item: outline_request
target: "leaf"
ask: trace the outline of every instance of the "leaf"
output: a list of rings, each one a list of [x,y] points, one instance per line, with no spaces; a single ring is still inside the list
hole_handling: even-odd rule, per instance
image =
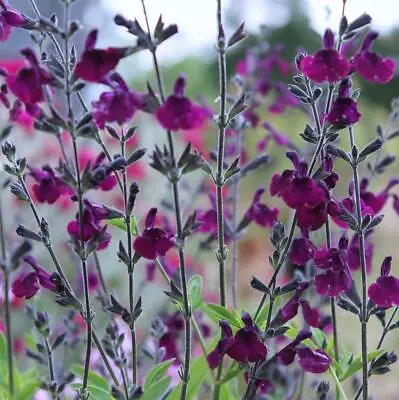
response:
[[[202,277],[197,274],[190,278],[190,279],[188,283],[188,291],[190,303],[193,310],[195,310],[200,307],[202,300],[202,292],[201,294],[202,286]]]
[[[319,329],[315,328],[311,328],[312,334],[312,340],[318,348],[322,348],[326,341],[326,337],[324,333]]]
[[[34,381],[26,381],[20,389],[16,397],[16,400],[28,400],[32,399],[34,394],[39,388],[40,382],[36,380],[32,380]]]
[[[88,380],[89,385],[105,390],[105,391],[109,391],[109,388],[108,383],[105,378],[92,371],[89,371]],[[75,365],[70,369],[78,376],[83,376],[84,372],[84,370],[83,366],[79,365]]]
[[[243,324],[239,317],[224,307],[220,305],[216,304],[204,304],[203,310],[209,318],[218,324],[220,320],[226,320],[232,325],[237,328],[242,328]]]
[[[6,340],[3,334],[0,333],[0,361],[2,361],[7,359],[7,345]]]
[[[171,366],[175,359],[171,359],[165,361],[160,364],[157,365],[148,372],[147,377],[143,386],[144,392],[161,379],[167,371],[170,366]]]
[[[221,381],[222,384],[226,383],[235,378],[240,372],[241,371],[240,368],[239,364],[236,362],[234,362],[229,368],[223,377]]]
[[[352,362],[342,376],[339,377],[340,381],[343,381],[352,376],[362,368],[362,355],[358,355]],[[383,349],[379,349],[381,350],[377,350],[370,352],[369,352],[367,357],[369,362],[380,356],[384,351]]]
[[[168,388],[170,383],[172,379],[171,377],[165,377],[159,381],[154,384],[146,390],[145,389],[144,393],[140,398],[140,400],[158,400],[162,398]]]
[[[124,218],[114,218],[112,219],[108,219],[107,222],[108,223],[113,226],[118,228],[126,232],[127,230]],[[131,216],[130,223],[130,224],[132,235],[137,236],[138,232],[137,221],[135,216]]]

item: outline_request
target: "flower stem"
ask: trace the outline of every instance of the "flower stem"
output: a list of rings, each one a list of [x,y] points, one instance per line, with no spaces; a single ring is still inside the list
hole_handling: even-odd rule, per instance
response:
[[[54,369],[53,364],[52,355],[52,351],[51,347],[47,338],[44,338],[44,341],[46,349],[48,361],[49,374],[50,382],[53,382],[55,379]]]
[[[131,220],[128,203],[128,197],[129,195],[128,190],[126,168],[122,168],[122,183],[125,214],[124,218],[126,227],[128,256],[129,260],[128,266],[129,284],[129,299],[130,315],[133,316],[134,310],[134,269],[132,245],[132,236],[130,220]],[[132,379],[133,385],[137,385],[137,350],[135,326],[134,318],[133,317],[129,325],[130,325],[132,352]],[[122,157],[125,158],[126,154],[126,147],[125,138],[122,134],[121,143],[121,149]]]
[[[182,400],[186,399],[188,382],[190,378],[191,339],[191,308],[189,302],[187,285],[186,268],[184,250],[184,241],[182,237],[182,219],[181,204],[179,188],[179,178],[171,179],[173,195],[176,224],[176,230],[178,241],[178,249],[180,277],[183,301],[183,315],[185,323],[185,350],[184,365],[181,372],[182,386],[180,398]],[[163,104],[165,98],[161,73],[156,52],[156,47],[153,43],[148,17],[144,0],[142,0],[142,6],[148,32],[154,68],[156,76],[158,89]],[[171,159],[172,169],[177,169],[177,164],[175,155],[174,142],[171,132],[167,130],[167,135],[168,147]]]
[[[1,254],[2,260],[5,264],[3,269],[4,275],[4,303],[5,323],[6,327],[7,349],[7,357],[8,379],[8,386],[11,397],[13,399],[15,394],[14,381],[13,353],[12,342],[12,327],[9,292],[9,272],[6,260],[6,248],[4,226],[3,212],[1,198],[0,199],[0,234]]]
[[[368,369],[367,346],[367,304],[368,300],[367,293],[367,282],[366,259],[365,251],[364,232],[361,226],[362,220],[359,177],[358,170],[358,162],[354,161],[352,165],[354,184],[354,197],[358,230],[359,244],[359,252],[361,267],[362,297],[362,305],[360,321],[361,323],[361,342],[362,364],[363,399],[368,400]],[[355,145],[353,127],[348,127],[350,142],[352,149]]]

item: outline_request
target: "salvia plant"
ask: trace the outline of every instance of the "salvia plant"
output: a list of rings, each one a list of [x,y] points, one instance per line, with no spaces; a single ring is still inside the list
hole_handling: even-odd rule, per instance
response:
[[[42,16],[39,2],[31,0],[32,12],[27,17],[3,0],[0,4],[0,40],[6,44],[12,29],[28,30],[32,42],[20,51],[24,61],[14,68],[2,69],[0,99],[6,116],[1,135],[4,171],[1,189],[0,232],[2,283],[0,354],[0,398],[5,399],[192,399],[369,399],[370,386],[379,384],[376,375],[386,374],[398,357],[385,343],[398,327],[399,279],[391,273],[392,257],[374,260],[375,236],[383,219],[382,210],[389,201],[399,214],[399,198],[393,191],[399,180],[392,177],[381,192],[372,192],[372,182],[391,167],[396,158],[385,151],[383,145],[399,136],[394,127],[398,119],[399,103],[395,100],[385,129],[378,125],[376,138],[363,148],[357,134],[357,123],[362,119],[360,90],[353,83],[363,80],[377,84],[388,84],[395,74],[395,61],[371,50],[379,34],[369,28],[371,17],[364,13],[351,22],[345,16],[345,3],[335,30],[325,29],[319,49],[310,55],[302,48],[292,61],[285,59],[283,47],[266,48],[261,40],[246,51],[230,77],[226,69],[232,49],[245,45],[244,23],[228,34],[223,23],[222,0],[215,0],[219,91],[214,107],[186,95],[186,76],[178,75],[172,88],[164,86],[158,50],[178,32],[178,27],[159,18],[155,26],[149,24],[145,1],[141,0],[143,13],[133,21],[117,14],[113,22],[131,35],[130,46],[101,48],[97,44],[101,31],[89,31],[80,55],[73,42],[82,24],[70,18],[71,9],[80,5],[78,0],[62,0],[64,15]],[[238,275],[249,263],[239,254],[240,244],[256,224],[270,257],[262,261],[264,272],[246,283],[258,301],[250,304],[239,297]],[[144,92],[135,91],[115,69],[121,61],[139,52],[147,53],[155,67]],[[281,132],[267,120],[268,115],[284,113],[293,108],[301,110],[309,122],[288,135]],[[26,148],[14,128],[23,123],[55,145],[43,153],[41,148],[23,158]],[[245,179],[255,174],[263,179],[243,211]],[[139,148],[141,136],[151,129],[158,131],[154,148]],[[94,84],[104,91],[90,106],[85,100],[84,89]],[[147,194],[141,180],[146,165],[154,169],[154,180]],[[343,341],[349,330],[360,344],[360,353],[351,352]],[[207,253],[213,278],[209,279],[197,258]],[[275,161],[285,153],[290,163],[283,171]],[[256,143],[247,140],[256,127],[264,133]],[[375,263],[382,265],[379,275],[374,281],[369,276]],[[208,150],[203,139],[206,130],[211,131],[212,149]],[[126,278],[117,286],[112,272],[116,270]],[[63,228],[61,241],[53,235],[58,223]],[[149,283],[157,281],[150,296],[143,290]],[[342,198],[336,187],[339,181],[347,194]],[[135,124],[142,113],[148,127]],[[356,322],[349,329],[341,314]],[[373,318],[379,325],[379,330],[368,328]],[[155,308],[155,298],[162,298],[162,308]],[[156,199],[155,192],[162,192],[162,200]],[[23,329],[24,339],[15,335]]]

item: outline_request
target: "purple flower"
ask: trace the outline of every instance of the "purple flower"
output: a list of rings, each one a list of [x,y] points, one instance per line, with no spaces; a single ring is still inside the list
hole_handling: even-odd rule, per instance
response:
[[[350,65],[346,58],[333,48],[334,46],[334,37],[332,31],[328,29],[325,33],[323,41],[324,48],[317,51],[314,55],[310,55],[303,57],[300,63],[300,68],[304,75],[315,82],[320,83],[327,81],[330,83],[334,83],[347,76],[350,71]]]
[[[281,309],[279,313],[279,317],[282,322],[285,323],[292,319],[297,315],[300,302],[300,297],[304,291],[308,286],[308,282],[304,282],[299,284],[299,286],[295,291],[293,295]]]
[[[107,84],[113,91],[102,93],[98,101],[93,101],[93,119],[98,127],[99,129],[104,129],[106,122],[111,123],[116,122],[121,125],[130,121],[137,110],[143,105],[143,101],[140,95],[129,89],[126,83],[118,73],[114,73],[107,79],[105,79],[103,83]]]
[[[392,257],[386,257],[383,262],[381,266],[381,273],[375,282],[371,284],[368,290],[368,294],[370,299],[376,306],[384,308],[389,308],[394,304],[399,306],[399,279],[389,274],[390,274],[391,267]]]
[[[265,204],[260,202],[261,197],[265,191],[265,189],[258,189],[255,193],[251,204],[244,217],[247,221],[254,221],[258,225],[262,227],[273,227],[277,221],[279,213],[279,210],[276,208],[270,208]]]
[[[323,274],[319,274],[315,276],[315,284],[317,292],[322,295],[330,297],[334,297],[341,293],[346,292],[352,286],[352,279],[347,260],[347,253],[348,241],[345,236],[340,239],[338,248],[320,249],[314,254],[314,261],[317,267],[325,271]]]
[[[91,82],[101,82],[106,75],[115,68],[121,59],[127,55],[127,48],[117,48],[111,47],[104,49],[96,49],[95,46],[97,40],[98,30],[92,30],[89,34],[86,41],[85,48],[80,60],[77,64],[75,70],[75,74],[82,79]]]
[[[298,348],[297,351],[298,356],[300,365],[306,372],[317,373],[317,374],[326,372],[329,368],[331,364],[331,360],[325,351],[321,349],[313,350],[309,348]]]
[[[87,242],[88,241],[97,238],[98,240],[97,250],[101,250],[107,247],[111,239],[111,235],[106,232],[107,226],[100,226],[101,221],[108,218],[110,212],[104,207],[95,203],[85,200],[83,216],[83,241]],[[81,234],[78,213],[76,219],[68,223],[67,228],[68,233],[76,240],[81,240]]]
[[[296,107],[299,103],[296,97],[291,94],[287,88],[286,84],[281,82],[275,83],[275,90],[277,95],[274,103],[269,106],[269,112],[273,114],[280,114],[285,111],[287,107]]]
[[[356,72],[366,80],[373,83],[387,83],[393,78],[395,71],[395,63],[391,58],[382,56],[375,52],[371,52],[370,49],[374,41],[378,36],[377,32],[372,31],[367,34],[364,40],[362,47],[358,53],[352,58],[352,66]]]
[[[233,337],[231,328],[226,321],[220,321],[220,325],[222,329],[222,338],[218,343],[214,351],[208,355],[208,362],[211,368],[216,368],[220,363],[225,353],[238,362],[244,363],[262,361],[266,359],[267,355],[267,349],[260,338],[260,333],[257,327],[253,323],[251,316],[247,313],[243,313],[242,317],[245,327],[237,331]]]
[[[373,210],[374,215],[378,213],[382,210],[386,203],[390,195],[389,191],[395,186],[399,183],[399,178],[394,178],[389,181],[385,189],[383,189],[380,193],[376,194],[372,193],[373,192],[367,190],[369,183],[368,179],[364,178],[361,182],[360,187],[360,192],[361,190],[360,196],[365,205]]]
[[[194,103],[184,95],[185,85],[185,79],[182,75],[176,79],[174,87],[174,93],[167,98],[164,104],[159,107],[156,112],[156,117],[159,123],[167,130],[173,131],[194,129],[201,127],[204,122],[209,116],[209,111],[205,108]]]
[[[351,85],[351,81],[346,78],[341,81],[339,89],[338,96],[332,104],[330,111],[326,117],[327,121],[334,125],[341,127],[345,127],[354,124],[359,121],[361,115],[357,109],[357,102],[350,97]]]
[[[305,321],[308,325],[313,327],[318,328],[320,324],[320,319],[321,319],[319,310],[316,308],[312,308],[307,300],[300,299],[300,304],[302,307],[303,316]]]
[[[308,261],[312,259],[316,248],[314,244],[306,237],[298,238],[293,240],[291,245],[290,250],[288,255],[290,262],[296,265],[305,265]]]
[[[92,173],[95,178],[94,186],[99,189],[103,191],[110,191],[116,186],[117,182],[116,176],[113,172],[108,170],[104,167],[104,163],[106,159],[105,153],[101,152],[94,161],[92,167],[91,166]]]
[[[26,48],[21,50],[21,54],[25,57],[29,64],[29,67],[21,67],[16,74],[8,75],[6,78],[7,85],[13,94],[26,104],[32,105],[44,101],[44,93],[43,86],[52,82],[53,78],[50,73],[40,66],[35,54],[32,49]]]
[[[43,203],[53,204],[63,195],[69,195],[73,194],[73,190],[64,182],[57,176],[51,166],[46,165],[39,169],[35,168],[31,168],[30,175],[34,178],[35,182],[32,188],[36,198],[38,202]]]
[[[360,252],[360,246],[358,234],[354,234],[347,250],[348,264],[349,267],[352,271],[361,269]],[[365,251],[366,265],[366,269],[368,273],[371,271],[372,263],[372,259],[374,252],[374,245],[370,239],[370,235],[372,234],[372,231],[368,231],[365,235]]]
[[[163,321],[166,328],[166,332],[162,336],[159,341],[159,346],[165,348],[165,355],[163,359],[164,360],[175,358],[175,363],[178,364],[180,363],[180,357],[179,350],[177,344],[177,340],[180,334],[184,327],[184,321],[180,313],[176,312],[176,313],[167,316]]]
[[[312,333],[307,330],[301,330],[298,334],[294,340],[282,349],[276,354],[278,362],[282,364],[287,366],[293,363],[295,359],[297,352],[297,348],[301,343],[303,341],[312,337]]]
[[[161,228],[154,227],[157,212],[157,208],[152,208],[147,214],[144,231],[134,241],[133,246],[136,253],[142,257],[148,259],[153,260],[160,256],[164,256],[169,249],[174,246],[174,241],[171,233]]]
[[[11,8],[6,0],[0,0],[0,41],[2,42],[7,40],[10,36],[12,27],[21,27],[27,24],[28,21],[26,17],[18,11]]]
[[[13,283],[12,287],[12,291],[15,296],[19,298],[24,298],[29,299],[33,297],[38,291],[41,286],[51,291],[56,292],[56,286],[51,279],[51,275],[46,272],[37,262],[34,257],[30,256],[26,256],[23,260],[27,263],[35,270],[27,274],[21,274]]]

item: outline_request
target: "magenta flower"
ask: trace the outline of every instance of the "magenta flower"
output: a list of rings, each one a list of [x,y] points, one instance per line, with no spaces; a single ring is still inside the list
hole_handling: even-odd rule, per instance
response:
[[[328,212],[331,216],[336,225],[342,228],[346,229],[348,226],[348,224],[340,219],[340,216],[344,213],[342,209],[345,209],[351,213],[354,213],[354,202],[351,197],[347,197],[339,202],[333,199],[329,201],[328,208]],[[369,215],[374,216],[375,214],[372,208],[366,205],[366,204],[361,198],[361,208],[362,216]]]
[[[0,41],[3,42],[7,40],[10,36],[12,27],[22,27],[28,22],[26,17],[18,11],[11,8],[6,0],[0,0]]]
[[[287,107],[296,107],[299,103],[298,99],[291,94],[287,88],[286,84],[281,82],[277,82],[274,86],[276,93],[276,98],[274,102],[270,105],[268,109],[270,113],[275,114],[281,114],[285,111]]]
[[[376,194],[372,193],[373,192],[367,190],[369,183],[368,179],[364,178],[361,182],[360,186],[361,194],[360,193],[361,199],[366,206],[372,209],[374,215],[380,212],[383,208],[388,200],[390,195],[389,191],[395,186],[399,183],[399,179],[395,178],[391,179],[388,183],[385,189],[383,189],[380,193]]]
[[[111,239],[111,235],[106,232],[107,225],[103,226],[99,225],[101,221],[108,218],[110,212],[104,207],[95,203],[85,200],[83,216],[83,241],[87,242],[88,241],[97,238],[99,242],[97,246],[97,250],[101,250],[107,247]],[[76,240],[81,240],[81,234],[78,214],[77,213],[75,220],[69,222],[67,226],[67,230],[70,236],[71,236]]]
[[[323,42],[323,49],[318,50],[314,55],[310,55],[303,57],[300,63],[300,68],[304,75],[315,82],[320,83],[325,82],[334,83],[347,76],[350,71],[350,65],[346,58],[340,54],[337,50],[334,49],[334,36],[331,30],[327,29],[324,35]]]
[[[41,286],[51,291],[56,292],[56,286],[51,279],[51,275],[44,270],[37,262],[34,257],[30,256],[26,256],[23,260],[27,263],[35,270],[27,274],[21,274],[13,283],[12,287],[12,291],[15,296],[19,298],[24,298],[29,299],[33,297],[38,291]]]
[[[41,169],[35,168],[31,168],[30,174],[35,181],[35,183],[32,188],[35,195],[36,200],[41,203],[45,203],[52,204],[56,202],[62,195],[73,195],[73,190],[57,176],[51,166],[45,165]]]
[[[105,153],[101,152],[96,158],[93,163],[92,168],[91,166],[92,173],[95,178],[94,186],[102,191],[110,191],[115,187],[117,183],[117,179],[115,175],[112,171],[107,170],[104,166],[105,160],[106,162],[106,157]]]
[[[304,265],[313,258],[316,248],[314,244],[306,237],[298,238],[293,240],[290,249],[288,256],[290,262],[296,265]]]
[[[314,261],[317,267],[325,271],[323,274],[318,274],[314,277],[316,290],[319,294],[330,297],[334,297],[341,293],[345,292],[350,289],[352,283],[352,279],[347,260],[347,253],[348,241],[345,236],[340,239],[338,248],[320,249],[314,254]]]
[[[390,274],[391,267],[392,257],[386,257],[383,262],[381,266],[381,271],[380,275],[375,282],[371,284],[368,290],[368,294],[370,299],[376,306],[384,308],[389,308],[394,304],[399,306],[399,279],[389,274]]]
[[[315,373],[317,374],[326,372],[329,368],[332,362],[327,353],[323,349],[312,350],[309,348],[300,348],[296,349],[299,360],[299,363],[303,369],[307,372]]]
[[[174,87],[174,93],[167,98],[164,104],[159,107],[156,112],[156,117],[161,126],[167,130],[173,131],[194,129],[200,127],[209,116],[209,112],[206,108],[191,102],[191,100],[184,95],[185,87],[185,79],[182,75],[177,78]]]
[[[270,208],[265,204],[260,202],[261,197],[265,191],[265,189],[258,189],[255,193],[251,204],[244,217],[247,221],[254,221],[258,225],[262,227],[273,227],[277,221],[279,213],[279,210],[276,208]]]
[[[8,87],[13,94],[26,104],[33,105],[42,102],[44,99],[44,91],[43,86],[49,84],[54,80],[50,73],[40,66],[35,54],[32,49],[26,48],[21,50],[21,54],[25,57],[29,64],[29,67],[23,67],[15,74],[8,75],[6,78],[6,82]]]
[[[328,192],[323,184],[316,182],[311,178],[306,175],[307,171],[307,163],[299,160],[296,153],[291,152],[286,154],[291,160],[295,166],[295,170],[285,170],[281,175],[275,174],[272,178],[270,186],[270,191],[272,196],[279,195],[289,207],[295,209],[299,226],[304,229],[317,230],[326,222],[327,216]]]
[[[157,212],[157,208],[152,208],[148,213],[146,218],[144,231],[134,240],[133,246],[136,253],[140,256],[147,259],[153,260],[160,256],[164,256],[169,249],[175,244],[171,233],[166,231],[165,229],[154,227]]]
[[[267,355],[267,349],[260,338],[260,333],[257,327],[253,323],[251,316],[247,313],[243,313],[242,317],[245,327],[237,331],[235,335],[233,336],[231,328],[226,321],[220,321],[220,325],[222,329],[222,338],[218,343],[214,351],[208,355],[208,362],[211,368],[216,368],[220,363],[225,353],[238,362],[244,363],[262,361],[266,359]]]
[[[95,45],[97,41],[98,30],[92,30],[88,36],[85,45],[85,49],[80,60],[77,64],[75,70],[75,74],[82,79],[91,82],[101,82],[105,76],[115,68],[121,59],[127,55],[127,48],[119,48],[111,47],[104,49],[96,49]]]
[[[362,47],[358,53],[352,58],[352,66],[356,72],[366,80],[373,83],[387,83],[393,78],[395,71],[395,63],[390,57],[383,57],[377,53],[370,51],[371,46],[378,36],[377,32],[372,31],[367,34],[364,40]]]
[[[106,123],[111,123],[115,122],[121,125],[130,121],[138,109],[144,104],[141,96],[130,89],[129,88],[126,83],[118,73],[113,73],[109,78],[105,78],[103,83],[107,84],[113,91],[102,93],[98,101],[93,101],[93,119],[98,127],[99,129],[104,129]]]

